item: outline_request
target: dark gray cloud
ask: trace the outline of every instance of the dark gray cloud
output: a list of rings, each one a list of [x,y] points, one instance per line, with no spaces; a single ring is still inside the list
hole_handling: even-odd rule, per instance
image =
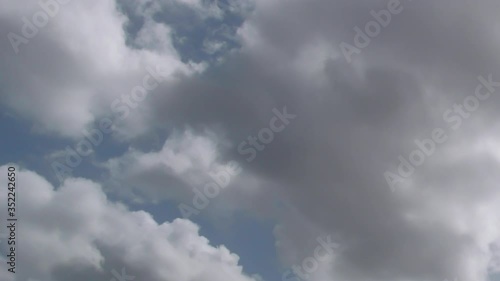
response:
[[[244,43],[241,52],[228,57],[227,63],[202,75],[186,79],[168,89],[169,99],[155,99],[156,121],[178,126],[224,127],[228,138],[236,146],[250,134],[256,134],[272,116],[272,108],[285,106],[299,117],[249,164],[234,147],[223,155],[228,159],[239,159],[247,172],[260,179],[277,183],[262,190],[267,195],[273,187],[295,206],[305,218],[326,232],[335,233],[345,248],[333,265],[332,278],[389,280],[441,280],[454,278],[469,279],[486,278],[491,253],[487,248],[498,241],[498,231],[480,228],[494,228],[489,218],[476,210],[481,206],[492,211],[499,198],[495,187],[498,158],[488,156],[496,147],[484,148],[484,140],[497,140],[497,131],[487,128],[496,125],[496,107],[500,99],[495,92],[455,133],[442,116],[446,110],[473,93],[479,83],[477,76],[493,74],[493,81],[500,81],[496,51],[499,39],[494,27],[498,24],[493,11],[498,11],[498,3],[491,1],[470,2],[462,1],[419,2],[402,1],[403,11],[393,17],[391,23],[348,65],[338,47],[343,40],[352,44],[355,26],[364,26],[371,18],[370,11],[386,8],[386,1],[272,1],[261,5],[240,31]],[[399,164],[398,155],[406,157],[416,148],[414,140],[429,138],[434,128],[443,128],[450,139],[418,169],[410,182],[410,191],[403,189],[391,194],[383,173]],[[316,56],[322,56],[313,75],[304,75],[303,70],[310,66],[297,59],[305,52],[311,64]],[[308,51],[311,44],[325,45],[330,51],[325,54]],[[487,152],[479,153],[476,147],[483,147]]]

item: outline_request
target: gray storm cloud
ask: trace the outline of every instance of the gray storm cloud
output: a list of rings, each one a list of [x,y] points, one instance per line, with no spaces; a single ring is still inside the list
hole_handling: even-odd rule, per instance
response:
[[[150,153],[130,152],[105,162],[112,178],[123,188],[140,188],[146,199],[190,200],[190,186],[207,182],[206,174],[210,167],[223,165],[228,161],[238,161],[244,171],[212,204],[230,211],[241,209],[266,217],[276,217],[271,206],[276,196],[289,203],[293,210],[284,213],[275,234],[280,256],[286,265],[297,264],[312,253],[307,246],[317,233],[330,233],[340,248],[323,273],[310,279],[360,280],[486,280],[498,270],[498,248],[500,241],[500,194],[498,190],[500,150],[498,115],[500,88],[467,117],[453,110],[453,117],[463,121],[456,131],[444,113],[475,93],[479,76],[500,80],[498,48],[500,44],[498,31],[500,4],[496,1],[401,1],[402,12],[392,15],[390,23],[348,62],[339,48],[343,42],[354,44],[357,27],[363,28],[374,19],[371,11],[386,9],[389,1],[347,0],[273,1],[257,0],[253,11],[236,32],[242,48],[230,52],[218,64],[209,64],[203,73],[186,72],[156,89],[154,95],[142,105],[147,113],[140,115],[140,132],[148,132],[160,128],[169,132],[185,131],[207,141],[178,150],[177,139],[167,140],[162,150]],[[400,156],[407,159],[417,147],[415,140],[430,139],[435,128],[441,128],[448,138],[396,189],[391,189],[384,175],[387,170],[397,174]],[[237,149],[238,144],[268,125],[274,109],[285,107],[297,117],[249,162]],[[172,70],[189,68],[173,50],[157,56],[144,53],[144,62],[162,58],[166,63],[176,61]],[[139,74],[129,69],[106,78],[107,84],[88,73],[88,81],[98,81],[104,90],[114,81],[124,81]],[[24,115],[54,118],[53,104],[46,100],[37,112]],[[76,117],[81,127],[102,113],[80,110]],[[76,55],[70,52],[51,65],[59,74]],[[7,104],[21,113],[24,109],[14,96],[8,95]],[[74,106],[101,99],[94,94],[85,97],[85,103],[73,99],[67,103]],[[22,98],[27,97],[36,84],[27,79]],[[52,45],[63,44],[47,39],[47,50],[54,52]],[[82,72],[99,64],[94,61],[89,65],[81,63]],[[40,58],[32,72],[37,72],[46,58]],[[145,182],[141,187],[127,186],[132,182]],[[48,71],[46,81],[58,81]],[[63,121],[57,128],[71,135],[66,129]],[[11,19],[4,15],[6,24],[13,27]],[[179,169],[178,158],[188,163]],[[28,52],[13,60],[24,60]],[[15,88],[19,80],[5,86]],[[42,33],[38,42],[46,42]],[[220,140],[223,145],[211,145]],[[210,159],[207,165],[201,159]]]
[[[492,75],[494,81],[500,81],[496,48],[499,39],[495,27],[498,23],[493,11],[498,11],[498,3],[491,1],[468,2],[464,1],[402,1],[403,12],[393,16],[390,24],[349,64],[342,55],[339,44],[353,41],[356,26],[363,26],[372,19],[369,11],[385,9],[385,1],[272,1],[261,6],[239,31],[244,43],[241,52],[229,57],[224,65],[210,70],[201,78],[189,78],[169,88],[174,97],[156,102],[157,119],[178,126],[222,126],[235,146],[249,134],[264,127],[273,107],[285,105],[298,117],[295,122],[249,164],[235,149],[226,150],[223,158],[240,160],[246,171],[263,182],[251,205],[260,206],[271,189],[290,201],[308,221],[323,231],[335,234],[343,250],[332,265],[329,277],[348,280],[442,280],[456,278],[467,280],[486,279],[497,257],[491,249],[498,244],[498,192],[496,187],[498,160],[495,156],[498,132],[496,107],[500,101],[500,90],[462,121],[463,125],[455,132],[442,114],[474,93],[480,76]],[[391,192],[383,175],[385,171],[397,167],[399,154],[406,157],[416,148],[414,140],[430,138],[434,128],[443,128],[449,138],[407,181],[407,188]],[[283,225],[291,231],[306,232],[294,222]],[[313,61],[318,63],[311,76],[303,73]],[[306,238],[293,241],[298,245],[306,243]],[[496,144],[486,148],[489,140]],[[312,43],[323,47],[314,49]]]

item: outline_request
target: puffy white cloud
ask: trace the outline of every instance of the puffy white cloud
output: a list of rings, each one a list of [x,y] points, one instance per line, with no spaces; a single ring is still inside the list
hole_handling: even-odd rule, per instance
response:
[[[2,72],[6,74],[1,93],[3,103],[18,114],[34,122],[36,130],[72,137],[80,137],[84,128],[100,117],[112,114],[110,107],[112,100],[130,92],[133,87],[140,84],[148,66],[152,67],[161,66],[169,77],[177,72],[187,74],[201,70],[200,66],[181,62],[176,50],[172,47],[169,28],[165,24],[153,22],[151,13],[144,13],[148,18],[147,23],[142,26],[135,41],[137,49],[127,44],[127,35],[124,30],[125,25],[129,22],[127,17],[120,13],[114,0],[96,1],[70,1],[66,4],[60,4],[56,1],[30,1],[23,1],[23,6],[11,1],[2,1],[2,33],[13,32],[22,37],[29,28],[23,19],[32,24],[37,15],[45,10],[40,3],[51,3],[47,6],[53,15],[48,17],[48,22],[43,27],[31,26],[36,29],[32,38],[16,47],[20,51],[16,54],[9,40],[2,40],[2,56],[6,59],[2,65]]]
[[[223,145],[223,140],[209,131],[199,134],[191,130],[187,130],[181,133],[175,131],[169,136],[160,150],[146,153],[131,149],[125,155],[109,160],[102,165],[108,169],[112,181],[108,183],[116,187],[115,191],[123,194],[130,193],[135,193],[140,196],[132,198],[138,199],[143,196],[151,200],[172,199],[172,198],[184,200],[192,196],[192,188],[198,187],[210,180],[209,173],[225,168],[223,163],[219,163],[217,146]]]
[[[249,281],[253,279],[245,275],[238,263],[239,257],[223,246],[213,247],[206,238],[198,234],[199,227],[188,220],[180,219],[159,224],[145,211],[130,211],[122,204],[110,202],[99,185],[87,179],[73,178],[66,180],[63,185],[56,189],[42,177],[33,172],[18,168],[16,174],[17,184],[16,195],[18,199],[16,207],[18,216],[17,246],[17,274],[6,272],[3,265],[0,272],[1,280],[69,280],[112,280],[114,271],[120,273],[123,267],[128,275],[135,276],[135,280],[192,280],[203,281],[230,280]],[[7,166],[1,166],[0,171],[0,181],[5,187],[7,182]],[[0,200],[7,202],[6,193],[1,192]],[[0,261],[5,264],[5,255],[1,255]]]

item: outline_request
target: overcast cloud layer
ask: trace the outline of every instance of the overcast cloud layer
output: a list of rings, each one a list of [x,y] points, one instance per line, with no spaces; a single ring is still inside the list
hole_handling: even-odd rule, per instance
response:
[[[274,237],[279,265],[275,269],[288,281],[299,277],[286,274],[285,268],[301,263],[313,254],[317,237],[329,235],[337,246],[329,259],[307,276],[308,280],[393,281],[493,280],[500,269],[500,126],[499,15],[500,2],[492,0],[389,1],[385,0],[230,0],[226,1],[178,0],[109,0],[73,1],[58,6],[59,10],[27,43],[19,44],[17,55],[7,35],[10,31],[22,35],[23,17],[30,18],[41,9],[37,1],[0,1],[0,28],[3,38],[0,42],[0,101],[4,114],[29,123],[32,136],[41,135],[75,145],[93,131],[100,130],[104,118],[113,122],[110,133],[102,132],[107,145],[125,146],[126,150],[101,156],[98,143],[82,161],[95,169],[84,177],[80,173],[84,165],[75,165],[61,184],[53,170],[53,160],[66,165],[67,147],[47,151],[44,155],[51,172],[47,174],[21,166],[18,176],[22,191],[19,238],[24,242],[19,254],[23,272],[14,276],[1,267],[1,280],[111,280],[111,270],[125,269],[140,280],[260,280],[259,272],[248,272],[238,264],[238,253],[233,254],[224,246],[216,247],[199,234],[195,219],[204,215],[215,221],[244,214],[258,220],[275,222]],[[154,204],[186,204],[196,209],[196,216],[158,223],[147,211],[130,211],[125,202],[147,206]],[[365,47],[356,47],[357,26],[363,30],[379,11],[392,5],[398,10]],[[193,201],[207,183],[228,180],[206,207],[197,208]],[[432,151],[422,152],[423,164],[411,165],[411,154],[427,139],[435,139]],[[136,86],[144,85],[147,76],[153,84],[142,101],[127,101]],[[273,130],[273,140],[253,149],[249,136],[260,136],[267,127]],[[402,161],[414,167],[407,177],[400,175]],[[346,57],[342,47],[347,43],[359,50]],[[6,181],[6,165],[0,168],[2,186]],[[286,210],[276,211],[276,201],[285,202]]]

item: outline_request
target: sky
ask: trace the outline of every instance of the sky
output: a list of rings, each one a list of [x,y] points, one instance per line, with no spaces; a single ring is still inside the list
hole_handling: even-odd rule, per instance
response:
[[[500,105],[500,19],[500,2],[493,0],[127,0],[0,0],[0,244],[0,280],[10,281],[144,281],[500,281]],[[15,213],[15,228],[9,228],[11,213]]]

